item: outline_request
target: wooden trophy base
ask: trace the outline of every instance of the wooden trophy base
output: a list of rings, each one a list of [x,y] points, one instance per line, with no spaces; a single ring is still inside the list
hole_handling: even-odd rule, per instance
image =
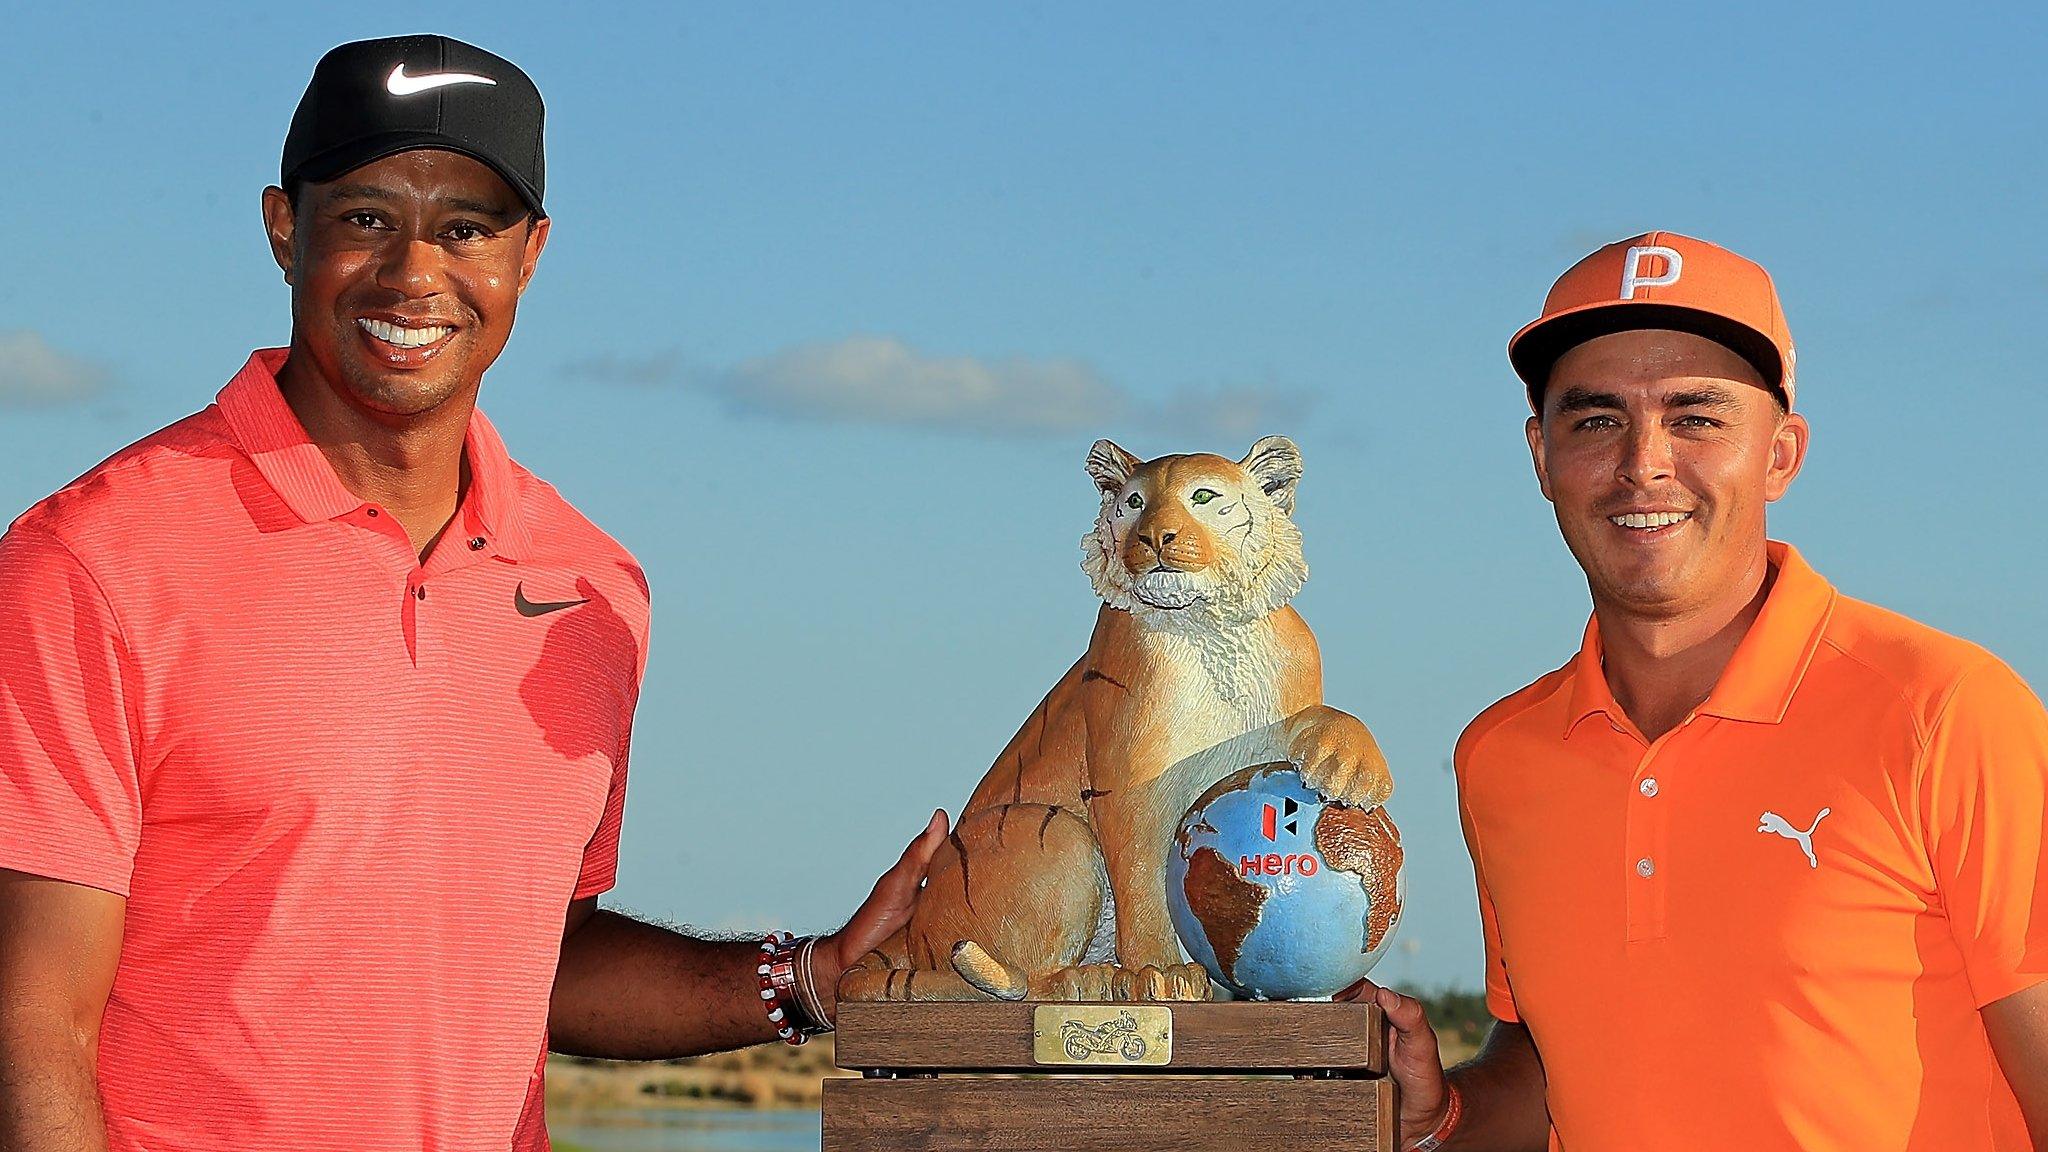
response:
[[[1290,1152],[1393,1152],[1396,1140],[1394,1083],[1387,1077],[1384,1029],[1377,1005],[1350,1003],[876,1003],[842,1003],[835,1046],[837,1065],[865,1073],[861,1079],[827,1079],[822,1100],[823,1152],[1057,1152],[1233,1152],[1275,1146]]]

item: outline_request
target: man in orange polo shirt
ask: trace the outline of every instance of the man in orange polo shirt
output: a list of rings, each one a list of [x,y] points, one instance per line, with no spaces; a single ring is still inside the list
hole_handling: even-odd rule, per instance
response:
[[[799,1036],[830,1019],[837,973],[902,922],[945,821],[936,816],[843,931],[805,943],[699,940],[595,907],[614,880],[630,735],[647,649],[649,590],[631,555],[513,461],[475,401],[545,244],[540,94],[509,61],[444,37],[414,36],[344,45],[320,61],[286,139],[280,184],[262,197],[270,244],[293,294],[291,347],[256,351],[208,408],[121,451],[21,516],[0,540],[0,1067],[0,1147],[12,1152],[546,1149],[542,1085],[546,1050],[646,1059]],[[763,852],[778,848],[772,819],[760,829]]]
[[[1766,540],[1765,505],[1783,495],[1803,465],[1809,429],[1794,404],[1793,349],[1769,276],[1753,262],[1689,237],[1657,232],[1604,247],[1567,271],[1509,350],[1535,411],[1526,428],[1537,477],[1592,593],[1594,610],[1577,657],[1482,713],[1457,743],[1462,816],[1479,888],[1493,1030],[1479,1057],[1445,1075],[1433,1033],[1414,999],[1372,988],[1393,1025],[1403,1147],[1638,1152],[1716,1148],[1848,1152],[2048,1149],[2048,715],[2018,676],[1983,649],[1839,594],[1788,545]]]

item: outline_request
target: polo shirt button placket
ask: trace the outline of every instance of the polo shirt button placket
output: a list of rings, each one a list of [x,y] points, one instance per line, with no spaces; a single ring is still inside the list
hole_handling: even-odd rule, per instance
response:
[[[428,596],[427,571],[422,568],[417,568],[407,575],[405,595],[402,601],[407,619],[408,645],[415,669],[422,668],[430,648],[431,618],[425,607]]]
[[[1668,824],[1670,817],[1669,802],[1647,803],[1660,795],[1663,786],[1653,767],[1660,756],[1669,756],[1672,744],[1683,737],[1693,717],[1689,715],[1677,727],[1643,749],[1631,780],[1641,805],[1627,804],[1625,836],[1633,878],[1626,897],[1627,940],[1631,943],[1653,941],[1665,935],[1666,889],[1658,874],[1659,856],[1666,847]]]

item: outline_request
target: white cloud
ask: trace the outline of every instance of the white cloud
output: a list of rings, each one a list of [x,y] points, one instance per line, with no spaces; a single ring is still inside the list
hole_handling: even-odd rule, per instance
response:
[[[0,332],[0,403],[24,405],[51,404],[86,398],[98,392],[106,382],[105,373],[99,367],[53,348],[37,333],[27,330]]]
[[[1276,421],[1297,419],[1306,405],[1301,398],[1255,387],[1181,392],[1159,402],[1146,401],[1113,384],[1082,360],[932,355],[890,336],[859,335],[836,341],[804,344],[716,371],[691,371],[673,354],[633,358],[605,356],[570,365],[568,372],[580,378],[641,386],[676,383],[714,396],[736,412],[808,421],[890,424],[1008,436],[1101,434],[1134,427],[1191,434],[1245,436],[1269,432]]]

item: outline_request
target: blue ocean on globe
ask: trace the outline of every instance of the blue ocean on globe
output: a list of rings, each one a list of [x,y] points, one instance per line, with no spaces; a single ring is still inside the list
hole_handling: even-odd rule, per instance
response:
[[[1286,763],[1252,766],[1226,777],[1197,800],[1180,821],[1168,859],[1167,892],[1172,921],[1188,955],[1240,999],[1311,999],[1328,997],[1366,975],[1387,948],[1400,912],[1402,851],[1397,830],[1382,808],[1364,809],[1327,803]]]

